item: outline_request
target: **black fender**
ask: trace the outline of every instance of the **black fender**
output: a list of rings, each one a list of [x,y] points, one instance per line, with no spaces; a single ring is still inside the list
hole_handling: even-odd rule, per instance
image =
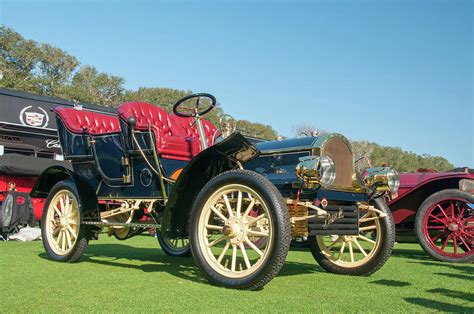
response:
[[[91,186],[83,177],[71,170],[61,166],[52,166],[43,171],[43,172],[38,178],[30,194],[31,197],[42,198],[47,198],[50,191],[55,184],[63,180],[70,179],[76,187],[79,195],[79,209],[81,210],[83,219],[90,221],[98,221],[100,216],[99,212],[97,195]]]
[[[195,198],[207,182],[214,177],[221,173],[238,167],[240,162],[242,164],[259,156],[260,152],[239,133],[234,133],[223,141],[204,150],[192,159],[183,170],[176,182],[172,185],[168,201],[166,205],[162,222],[162,231],[171,237],[186,236],[188,232],[188,218]]]

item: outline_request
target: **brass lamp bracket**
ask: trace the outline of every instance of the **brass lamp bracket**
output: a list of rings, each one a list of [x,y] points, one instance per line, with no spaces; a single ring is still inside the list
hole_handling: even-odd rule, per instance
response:
[[[317,214],[316,216],[326,216],[328,215],[327,211],[316,206],[311,202],[305,201],[307,202],[298,201],[297,203],[295,200],[291,199],[286,199],[287,205],[295,205],[302,206],[316,210]]]
[[[378,214],[379,216],[379,218],[383,218],[387,217],[387,214],[374,207],[374,206],[362,204],[359,203],[358,206],[359,209],[372,211]]]

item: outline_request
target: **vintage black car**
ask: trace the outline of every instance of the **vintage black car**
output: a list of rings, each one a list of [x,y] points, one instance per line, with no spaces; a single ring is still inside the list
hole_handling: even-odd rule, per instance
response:
[[[316,261],[328,271],[339,274],[362,275],[370,275],[379,269],[391,254],[395,237],[395,229],[392,215],[383,198],[386,193],[397,191],[399,186],[398,173],[393,169],[381,167],[355,169],[352,147],[349,141],[341,134],[333,133],[285,140],[257,143],[256,147],[260,153],[259,157],[247,163],[245,168],[266,176],[277,188],[287,204],[292,228],[291,234],[293,239],[304,239]]]
[[[211,283],[227,287],[245,289],[260,289],[277,275],[284,263],[292,236],[309,235],[312,254],[322,266],[331,272],[356,275],[368,275],[379,269],[390,255],[394,239],[394,226],[390,212],[380,196],[388,190],[397,188],[398,180],[394,171],[384,168],[370,169],[362,175],[355,174],[351,146],[343,136],[336,134],[302,139],[268,142],[252,145],[227,122],[223,121],[221,131],[201,117],[214,108],[217,100],[210,94],[193,94],[180,100],[174,105],[173,114],[151,104],[133,102],[119,105],[116,116],[62,107],[55,107],[59,137],[65,158],[72,163],[73,171],[57,166],[49,168],[41,175],[32,191],[32,196],[47,198],[42,219],[43,244],[48,255],[56,261],[74,262],[79,260],[90,240],[97,238],[105,227],[109,234],[123,240],[149,229],[156,229],[162,249],[169,255],[182,256],[192,254],[197,265]]]

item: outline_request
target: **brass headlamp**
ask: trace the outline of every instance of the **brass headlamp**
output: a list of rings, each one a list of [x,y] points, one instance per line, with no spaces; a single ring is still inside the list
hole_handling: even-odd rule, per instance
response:
[[[307,156],[299,159],[300,161],[295,168],[295,172],[297,177],[305,182],[306,186],[312,189],[315,185],[319,184],[323,186],[330,186],[334,181],[336,177],[336,170],[334,162],[329,156]]]
[[[374,167],[366,170],[360,175],[364,183],[368,188],[373,189],[378,192],[389,191],[393,193],[398,191],[399,185],[400,185],[398,172],[395,169],[387,167]]]

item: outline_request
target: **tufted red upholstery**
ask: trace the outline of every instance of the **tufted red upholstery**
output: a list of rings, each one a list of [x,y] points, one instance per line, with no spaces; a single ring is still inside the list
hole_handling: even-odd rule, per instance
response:
[[[202,150],[197,127],[193,122],[193,118],[182,118],[172,114],[170,115],[163,109],[147,103],[137,102],[131,102],[120,105],[117,110],[121,119],[125,121],[132,115],[137,119],[136,130],[147,131],[150,123],[157,140],[156,147],[162,157],[183,160],[188,160],[196,155]],[[209,146],[211,145],[213,136],[217,128],[208,121],[202,120]]]
[[[136,125],[136,129],[139,130],[144,131],[148,130],[148,125],[150,124],[156,127],[162,131],[160,132],[166,133],[170,131],[171,125],[169,120],[167,111],[163,109],[147,103],[137,102],[128,102],[120,105],[117,110],[118,114],[122,118],[126,121],[129,117],[134,116],[137,122]]]
[[[54,111],[58,117],[62,120],[65,126],[70,132],[79,134],[88,133],[94,135],[116,133],[120,131],[119,121],[117,117],[100,113],[82,110],[78,110],[70,107],[59,106],[54,108]]]
[[[171,114],[170,119],[172,123],[178,125],[186,132],[186,136],[192,141],[192,148],[191,146],[193,156],[200,152],[202,149],[201,141],[199,137],[199,133],[198,128],[193,118],[187,118],[181,117]],[[202,119],[202,122],[207,141],[208,147],[212,145],[213,139],[216,134],[217,128],[210,122],[206,120]],[[221,134],[218,131],[217,134]]]

